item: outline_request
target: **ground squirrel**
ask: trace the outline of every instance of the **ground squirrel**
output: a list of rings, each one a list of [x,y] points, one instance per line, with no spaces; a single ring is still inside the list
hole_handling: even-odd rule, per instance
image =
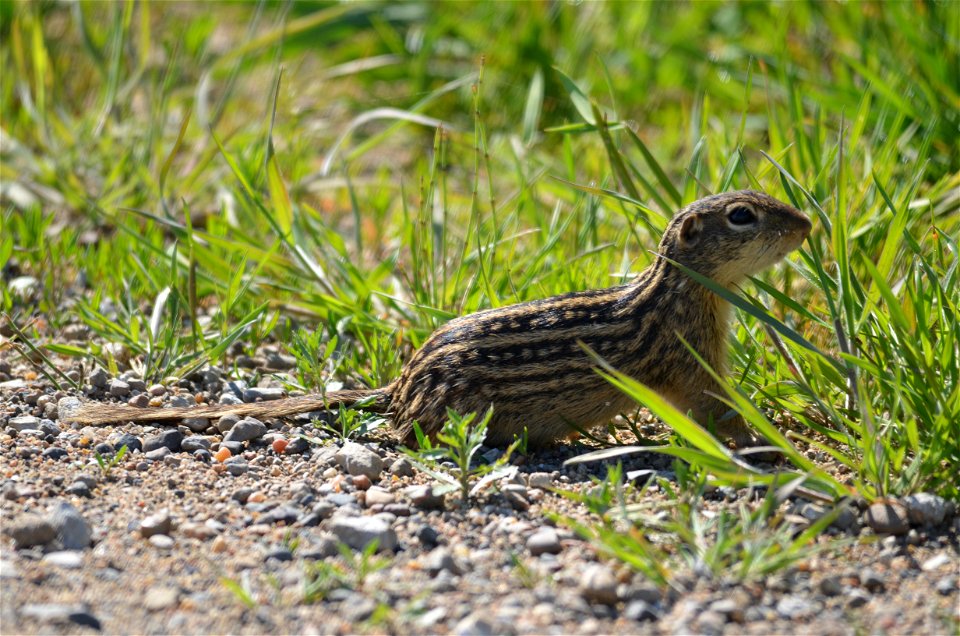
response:
[[[502,446],[527,429],[530,446],[544,446],[571,435],[575,426],[586,430],[632,408],[631,400],[598,375],[584,344],[621,371],[646,384],[704,425],[728,410],[712,396],[724,392],[681,343],[680,335],[719,373],[725,373],[730,305],[669,262],[676,261],[728,287],[774,264],[799,246],[811,231],[811,223],[801,212],[767,195],[750,190],[710,196],[690,204],[675,215],[663,234],[657,259],[630,283],[606,289],[583,291],[482,311],[452,320],[435,332],[404,366],[398,379],[382,388],[304,396],[254,404],[201,406],[194,408],[140,409],[89,403],[65,419],[89,425],[123,421],[154,421],[230,414],[275,417],[346,405],[372,398],[364,409],[389,413],[404,442],[414,443],[412,422],[418,422],[426,434],[436,434],[447,419],[447,407],[464,414],[494,408],[486,442]],[[741,445],[751,437],[739,417],[720,422],[720,431]]]

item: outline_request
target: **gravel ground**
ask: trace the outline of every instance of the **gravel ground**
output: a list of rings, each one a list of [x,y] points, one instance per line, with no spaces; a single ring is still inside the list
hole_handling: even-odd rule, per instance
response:
[[[959,633],[958,538],[960,519],[954,505],[932,497],[893,502],[845,514],[829,534],[856,538],[834,551],[821,553],[762,580],[744,584],[681,572],[676,589],[662,590],[615,561],[608,560],[548,515],[558,513],[589,522],[590,513],[551,490],[591,487],[590,477],[606,474],[602,464],[563,467],[563,461],[590,449],[576,443],[518,458],[518,475],[463,506],[455,495],[436,496],[429,477],[407,462],[385,429],[345,444],[321,434],[305,417],[284,421],[193,421],[177,427],[126,426],[75,428],[57,417],[77,397],[137,404],[270,399],[280,394],[276,378],[266,375],[258,388],[226,383],[215,370],[149,387],[129,372],[115,378],[99,368],[85,375],[64,360],[62,370],[85,384],[82,392],[63,392],[8,353],[0,351],[0,451],[2,531],[0,633],[355,633],[564,634],[575,633],[926,634]],[[648,454],[626,458],[627,470],[650,470],[669,477],[672,464],[664,457]],[[730,489],[708,494],[703,507],[708,513],[739,502],[749,493]],[[243,362],[285,371],[291,361],[275,351]],[[668,504],[668,496],[655,485],[642,495],[652,514]],[[800,500],[783,504],[800,526],[810,517],[811,504]],[[96,454],[109,458],[124,444],[130,451],[108,471],[97,465]],[[380,553],[364,555],[362,548],[376,537]]]

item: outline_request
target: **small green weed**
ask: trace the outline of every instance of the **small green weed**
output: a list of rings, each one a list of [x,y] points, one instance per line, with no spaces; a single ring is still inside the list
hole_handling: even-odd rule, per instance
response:
[[[94,452],[95,459],[104,477],[105,478],[109,479],[112,471],[122,460],[128,451],[128,447],[124,444],[113,456],[106,460],[98,451]]]
[[[391,561],[388,557],[375,557],[379,543],[375,540],[369,543],[357,554],[350,548],[342,543],[338,545],[340,556],[338,561],[322,560],[305,563],[303,601],[307,603],[314,603],[323,600],[332,590],[343,588],[353,590],[361,590],[370,574],[377,572],[389,566]]]
[[[509,464],[510,456],[525,440],[517,438],[492,464],[474,464],[474,457],[486,438],[487,426],[493,412],[491,407],[479,422],[475,423],[476,414],[472,413],[462,416],[448,408],[448,418],[438,435],[436,444],[424,434],[418,424],[413,424],[418,444],[418,450],[403,449],[404,453],[423,471],[442,483],[436,490],[438,494],[459,490],[461,502],[465,505],[469,498],[481,492],[495,481],[516,473],[516,467]]]

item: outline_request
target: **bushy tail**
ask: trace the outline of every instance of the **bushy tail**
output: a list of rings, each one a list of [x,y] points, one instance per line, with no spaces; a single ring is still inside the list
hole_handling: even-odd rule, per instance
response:
[[[390,406],[390,393],[388,388],[376,389],[335,391],[324,395],[316,394],[270,401],[235,405],[208,405],[193,407],[165,408],[141,408],[92,402],[83,404],[75,410],[60,414],[60,420],[87,425],[99,425],[115,423],[180,420],[187,418],[217,418],[227,415],[263,417],[278,417],[314,411],[320,411],[352,406],[363,400],[363,409],[375,412],[385,412]]]

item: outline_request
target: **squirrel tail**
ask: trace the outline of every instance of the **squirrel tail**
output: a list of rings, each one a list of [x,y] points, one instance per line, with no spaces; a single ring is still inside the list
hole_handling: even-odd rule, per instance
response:
[[[99,425],[115,423],[179,420],[187,418],[217,418],[227,415],[266,417],[278,417],[314,411],[321,411],[359,405],[365,410],[376,412],[386,412],[390,405],[390,392],[389,387],[378,389],[346,390],[331,392],[323,395],[315,394],[269,401],[234,405],[205,405],[194,407],[152,408],[138,408],[129,406],[88,402],[66,413],[60,413],[60,419],[84,425]]]

